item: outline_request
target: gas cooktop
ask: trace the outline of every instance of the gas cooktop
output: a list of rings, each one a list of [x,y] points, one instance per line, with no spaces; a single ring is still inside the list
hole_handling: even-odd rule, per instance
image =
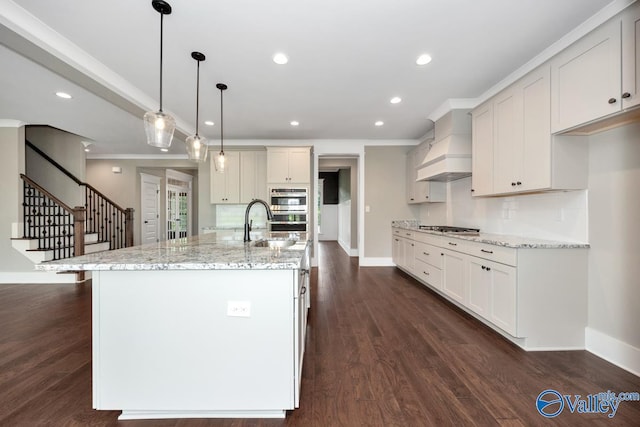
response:
[[[475,228],[458,227],[448,226],[434,226],[420,225],[419,229],[423,230],[432,231],[462,235],[478,235],[480,230]]]

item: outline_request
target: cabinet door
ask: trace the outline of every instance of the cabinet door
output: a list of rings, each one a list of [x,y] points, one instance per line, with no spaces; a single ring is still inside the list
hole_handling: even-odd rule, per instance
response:
[[[418,183],[416,181],[416,174],[415,163],[416,151],[415,149],[408,152],[406,156],[406,203],[411,204],[419,203],[416,199],[416,187]]]
[[[486,266],[491,274],[491,311],[489,320],[497,326],[512,335],[517,337],[516,318],[517,305],[516,295],[516,268],[496,263],[487,262]]]
[[[622,74],[622,99],[623,103],[622,107],[626,109],[640,104],[640,4],[636,4],[624,13],[622,24],[622,65],[623,69]]]
[[[240,159],[239,152],[225,151],[226,163],[226,168],[224,173],[216,173],[215,170],[213,156],[210,160],[210,202],[216,204],[236,204],[240,202]]]
[[[486,103],[475,109],[472,115],[472,195],[477,196],[491,194],[493,190],[493,108],[491,103]]]
[[[552,60],[552,132],[559,132],[605,116],[621,109],[621,64],[620,55],[621,45],[619,20],[613,20],[592,32],[565,50]]]
[[[521,108],[522,104],[517,85],[513,86],[500,93],[494,102],[493,108],[494,120],[494,143],[493,147],[494,161],[493,192],[500,194],[515,191],[517,187],[515,162],[516,158],[522,151],[522,117]]]
[[[444,249],[442,249],[441,253],[443,257],[443,290],[448,296],[461,303],[466,305],[465,288],[465,255]]]
[[[534,71],[524,78],[519,85],[522,99],[522,142],[521,151],[514,156],[514,163],[517,167],[515,175],[516,181],[520,183],[516,188],[520,191],[528,191],[551,188],[551,140],[550,117],[550,65],[545,65]]]
[[[289,152],[287,147],[267,147],[267,181],[270,183],[284,183],[288,182],[289,174]]]
[[[404,258],[404,266],[408,271],[413,272],[415,271],[415,241],[408,239],[404,239],[404,250],[403,254]]]
[[[470,257],[468,268],[469,308],[479,315],[490,321],[490,304],[491,282],[491,269],[487,270],[486,262],[482,258]]]
[[[402,262],[402,243],[401,238],[395,235],[392,235],[392,259],[393,263],[397,266],[401,266]]]
[[[295,147],[289,149],[288,168],[289,172],[288,176],[289,178],[289,182],[298,183],[310,183],[310,152],[309,148],[303,147],[299,148]]]
[[[248,203],[256,199],[267,200],[266,171],[266,151],[247,151],[245,152],[240,152],[240,203]]]

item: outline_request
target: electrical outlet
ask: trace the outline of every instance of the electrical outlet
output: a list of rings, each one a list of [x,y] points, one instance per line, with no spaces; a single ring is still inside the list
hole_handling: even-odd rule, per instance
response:
[[[367,205],[365,207],[365,212],[369,213],[370,211],[370,207],[371,206]]]
[[[228,301],[227,308],[227,315],[233,317],[250,317],[251,313],[251,303],[248,301]]]

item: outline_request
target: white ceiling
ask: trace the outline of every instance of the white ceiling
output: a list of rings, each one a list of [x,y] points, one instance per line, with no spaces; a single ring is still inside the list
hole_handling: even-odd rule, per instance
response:
[[[195,62],[189,54],[196,49],[208,57],[201,65],[200,133],[215,143],[219,137],[219,93],[214,84],[222,81],[230,86],[225,93],[225,141],[265,139],[291,140],[304,139],[417,139],[432,127],[427,117],[448,98],[476,98],[608,4],[611,0],[301,0],[169,0],[174,12],[164,17],[164,110],[176,116],[180,138],[195,132]],[[157,149],[146,146],[141,118],[145,110],[157,110],[159,86],[159,15],[151,6],[151,0],[114,0],[107,2],[80,0],[0,0],[0,119],[14,119],[29,124],[47,124],[92,139],[94,154],[157,154]],[[291,58],[287,66],[276,65],[270,58],[280,50]],[[434,61],[423,67],[414,63],[420,53],[429,53]],[[179,138],[173,145],[170,154],[185,154]],[[60,89],[74,96],[65,102],[53,94]],[[404,101],[393,106],[388,100],[397,95]],[[201,123],[209,119],[217,124],[211,128]],[[290,120],[300,121],[300,127],[290,127]],[[381,128],[373,125],[377,119],[385,122]]]

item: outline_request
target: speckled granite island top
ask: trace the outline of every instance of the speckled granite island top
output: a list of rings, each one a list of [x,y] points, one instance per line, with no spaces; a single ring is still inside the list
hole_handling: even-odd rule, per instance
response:
[[[449,233],[419,229],[419,225],[417,221],[409,220],[399,220],[397,221],[392,221],[392,227],[396,227],[422,233],[430,234],[469,241],[513,248],[540,249],[570,249],[589,248],[589,243],[573,242],[557,241],[517,236],[481,232],[477,235],[457,235],[453,233]]]
[[[215,235],[200,235],[182,239],[170,240],[110,251],[99,252],[72,258],[41,263],[35,266],[37,270],[49,271],[146,270],[222,270],[237,269],[299,269],[307,243],[306,235],[301,235],[294,245],[284,248],[255,247],[255,241],[246,243],[241,240],[217,240]]]

